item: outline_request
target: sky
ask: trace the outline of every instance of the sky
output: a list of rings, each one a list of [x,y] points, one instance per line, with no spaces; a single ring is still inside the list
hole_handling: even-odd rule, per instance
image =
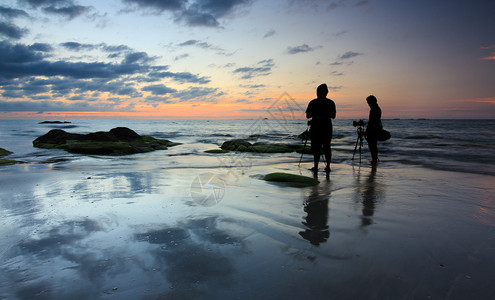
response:
[[[385,118],[495,118],[495,1],[427,0],[333,0],[329,1],[307,0],[97,0],[1,0],[0,5],[0,119],[143,118],[250,118],[273,117],[272,111],[285,112],[303,118],[307,103],[316,96],[316,87],[325,82],[329,88],[329,98],[336,102],[338,118],[366,118],[369,109],[364,99],[371,94],[377,97]]]

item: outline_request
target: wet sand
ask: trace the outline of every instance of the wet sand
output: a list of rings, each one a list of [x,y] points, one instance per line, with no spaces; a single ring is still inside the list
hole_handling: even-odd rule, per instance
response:
[[[367,165],[357,166],[334,164],[328,180],[323,172],[319,175],[320,185],[303,188],[286,187],[260,180],[258,175],[276,172],[310,175],[308,161],[298,168],[297,163],[284,163],[208,168],[180,167],[162,168],[151,161],[134,159],[131,168],[120,160],[106,162],[103,167],[89,159],[66,164],[8,166],[0,169],[0,229],[0,299],[108,299],[393,299],[495,299],[495,192],[493,176],[440,171],[411,167],[406,168],[383,165],[374,170]]]

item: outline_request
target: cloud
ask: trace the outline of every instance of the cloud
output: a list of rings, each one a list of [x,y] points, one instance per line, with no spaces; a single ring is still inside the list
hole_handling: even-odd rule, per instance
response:
[[[314,50],[315,49],[311,47],[306,44],[304,44],[299,46],[293,47],[288,47],[288,50],[287,50],[289,54],[293,54],[309,52]]]
[[[28,13],[27,13],[23,10],[10,8],[8,7],[0,6],[0,16],[2,16],[9,19],[13,18],[22,17],[29,17]]]
[[[163,72],[153,72],[149,74],[150,77],[159,78],[170,78],[175,81],[182,83],[188,82],[191,83],[205,84],[210,82],[210,81],[207,77],[203,77],[187,72],[180,72],[176,73],[167,71]]]
[[[96,48],[97,48],[97,46],[92,44],[82,44],[75,42],[64,42],[66,43],[61,43],[60,45],[65,48],[74,51],[83,51],[92,50]]]
[[[333,2],[328,5],[326,9],[328,11],[330,11],[335,10],[341,7],[343,7],[345,6],[345,2],[344,0],[340,0],[340,1]]]
[[[73,19],[88,12],[92,9],[90,6],[83,6],[75,4],[75,2],[71,0],[18,0],[19,2],[27,4],[33,8],[41,8],[44,12],[65,17],[69,19]]]
[[[46,7],[42,9],[47,13],[55,14],[58,15],[66,17],[69,19],[73,19],[81,15],[82,15],[90,10],[90,7],[86,6],[75,5],[71,5],[71,6],[60,7],[52,6]]]
[[[491,53],[480,58],[482,60],[495,60],[495,52],[491,52]],[[483,50],[490,50],[495,49],[495,44],[493,45],[485,46],[481,46],[480,49]]]
[[[0,21],[0,35],[8,38],[15,39],[21,39],[24,35],[28,33],[28,30],[26,29],[21,28],[13,24]]]
[[[338,57],[339,60],[347,60],[358,56],[363,55],[363,53],[353,52],[354,51],[349,51],[343,54]]]
[[[367,0],[363,0],[361,1],[360,1],[354,4],[354,7],[360,7],[365,6],[369,4],[369,1]]]
[[[271,74],[271,71],[275,64],[274,63],[272,59],[266,59],[268,60],[263,60],[257,63],[255,66],[251,67],[244,67],[238,68],[233,71],[234,74],[242,74],[241,79],[250,79],[254,77],[262,76],[266,76]]]
[[[174,96],[180,99],[179,102],[186,102],[194,100],[194,101],[211,102],[217,102],[217,98],[225,94],[217,88],[192,87],[188,88],[188,89],[175,93]]]
[[[230,15],[240,8],[246,6],[252,2],[251,0],[226,0],[222,1],[212,0],[195,0],[191,1],[171,0],[164,0],[160,1],[154,0],[121,0],[125,3],[135,5],[139,9],[147,9],[159,14],[166,12],[166,11],[174,13],[176,22],[182,22],[189,26],[220,27],[219,19]]]
[[[267,38],[275,35],[276,33],[276,31],[274,30],[269,30],[263,37],[263,38]]]
[[[190,55],[186,53],[184,54],[179,55],[174,58],[174,61],[176,61],[186,58],[190,56]]]
[[[160,84],[156,84],[158,85],[152,85],[142,88],[143,91],[148,91],[152,93],[152,95],[163,95],[175,93],[178,91],[174,89],[164,86],[166,85]]]
[[[160,0],[162,1],[154,0],[123,0],[124,3],[133,4],[135,4],[138,8],[145,9],[151,9],[161,13],[161,12],[168,11],[173,11],[180,10],[184,8],[186,2],[181,0]]]
[[[229,56],[230,56],[234,53],[228,53],[222,48],[218,46],[213,45],[207,42],[202,41],[198,40],[188,40],[184,42],[179,44],[178,46],[182,47],[186,47],[193,46],[201,48],[201,49],[210,50],[216,51],[216,54],[220,55]]]

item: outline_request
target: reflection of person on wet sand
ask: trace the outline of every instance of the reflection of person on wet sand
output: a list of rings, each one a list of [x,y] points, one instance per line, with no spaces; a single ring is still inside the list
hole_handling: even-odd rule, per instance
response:
[[[304,231],[300,231],[298,234],[315,246],[319,246],[320,243],[325,243],[330,236],[328,222],[328,208],[330,192],[329,182],[327,178],[327,183],[315,186],[313,188],[307,200],[304,204],[304,211],[308,214],[305,218],[305,222],[301,222],[308,228]]]
[[[363,206],[362,211],[362,227],[367,226],[372,224],[372,218],[374,214],[376,205],[377,198],[376,191],[376,184],[375,180],[376,174],[376,167],[373,167],[369,175],[364,184],[364,190],[362,194],[362,202]]]

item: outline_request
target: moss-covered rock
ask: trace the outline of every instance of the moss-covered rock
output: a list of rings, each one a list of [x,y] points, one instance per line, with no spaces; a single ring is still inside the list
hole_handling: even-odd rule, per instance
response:
[[[8,155],[13,153],[5,149],[1,148],[0,149],[0,157],[6,156]]]
[[[309,145],[303,146],[305,145],[296,145],[298,146],[294,146],[294,149],[297,153],[312,154],[311,147]]]
[[[85,154],[108,155],[125,155],[129,154],[149,152],[157,150],[165,150],[172,146],[179,145],[164,139],[159,139],[149,136],[141,136],[129,128],[122,127],[118,127],[106,132],[98,132],[86,134],[81,134],[69,133],[59,129],[54,129],[32,141],[35,147],[49,149],[62,149],[72,153]]]
[[[319,184],[319,181],[311,177],[304,176],[287,173],[277,172],[276,173],[272,173],[265,175],[262,179],[266,181],[280,183],[288,186],[295,187],[304,187],[313,186]]]
[[[231,152],[229,150],[217,149],[213,149],[204,151],[205,153],[218,154],[227,153]]]
[[[295,145],[280,144],[258,143],[252,144],[246,140],[242,139],[236,139],[234,140],[230,140],[225,142],[221,145],[221,149],[225,150],[234,151],[245,152],[268,153],[287,153],[295,151]]]
[[[21,163],[23,162],[9,159],[0,158],[0,166],[16,164]],[[12,152],[2,148],[0,148],[0,157],[6,156],[12,154]]]
[[[0,166],[9,165],[11,165],[15,164],[22,163],[22,162],[14,160],[0,158]]]

